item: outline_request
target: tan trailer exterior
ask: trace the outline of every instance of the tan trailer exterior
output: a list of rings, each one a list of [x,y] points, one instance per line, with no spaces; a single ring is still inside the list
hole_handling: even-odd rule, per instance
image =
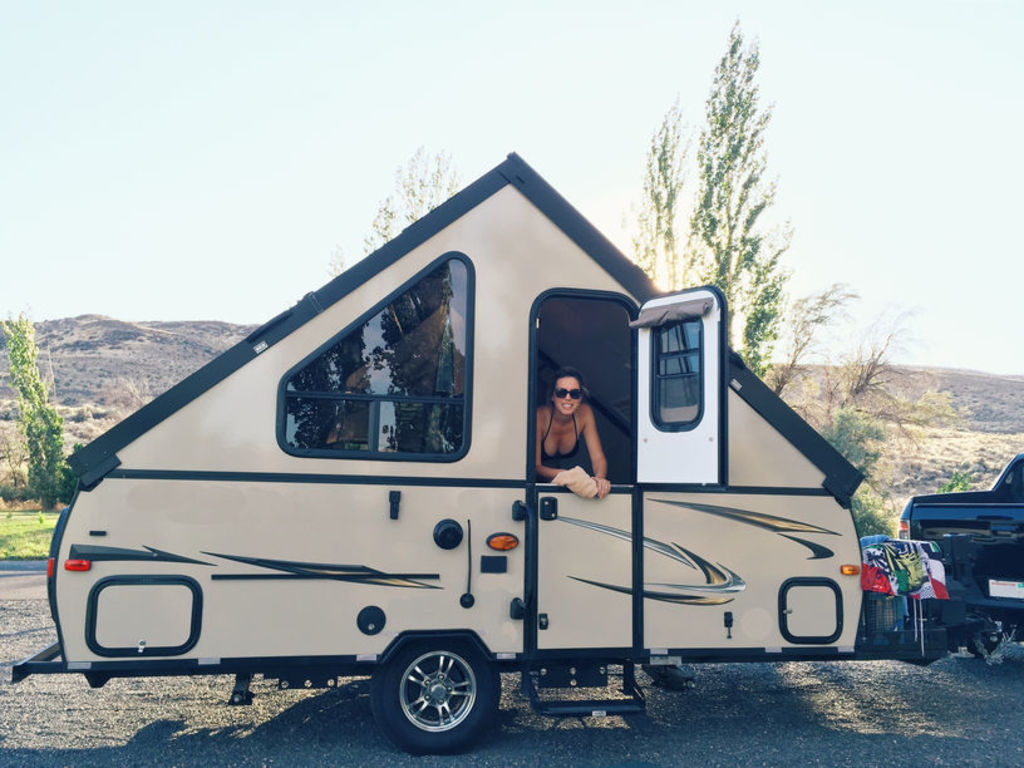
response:
[[[713,288],[663,298],[649,281],[516,155],[506,161],[352,269],[311,295],[74,456],[81,488],[55,535],[50,593],[64,665],[100,685],[109,675],[225,671],[305,676],[387,668],[433,642],[483,660],[476,710],[486,709],[486,675],[588,659],[633,664],[709,659],[839,658],[854,655],[862,597],[858,577],[841,574],[841,565],[861,562],[849,501],[861,478],[858,473],[748,371],[721,341],[727,306]],[[534,474],[535,417],[552,370],[567,363],[587,373],[609,462],[613,492],[604,500],[581,499]],[[427,728],[409,711],[385,729],[413,752],[455,748],[478,716],[448,712],[423,693],[439,720]],[[520,544],[507,552],[488,548],[490,536],[511,533]]]

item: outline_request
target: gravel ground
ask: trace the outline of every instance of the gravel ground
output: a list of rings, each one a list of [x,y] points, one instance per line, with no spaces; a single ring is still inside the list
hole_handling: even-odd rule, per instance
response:
[[[674,766],[689,764],[704,766],[825,765],[829,766],[1024,765],[1024,647],[1002,648],[998,665],[964,656],[950,656],[926,668],[895,662],[867,662],[707,665],[699,667],[695,689],[674,693],[648,686],[648,713],[621,718],[550,718],[536,715],[518,693],[517,678],[506,674],[500,715],[494,731],[471,753],[458,758],[458,765]],[[10,684],[10,665],[56,639],[45,601],[36,599],[0,599],[0,766],[163,766],[452,765],[452,758],[412,758],[396,750],[373,725],[366,681],[345,679],[339,688],[327,691],[281,691],[262,679],[254,682],[255,703],[247,708],[225,705],[232,677],[120,679],[92,691],[81,676],[32,676],[15,687]]]

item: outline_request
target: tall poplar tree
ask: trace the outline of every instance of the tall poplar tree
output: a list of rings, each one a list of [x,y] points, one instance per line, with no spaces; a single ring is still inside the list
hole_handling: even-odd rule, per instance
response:
[[[766,231],[761,216],[775,203],[776,183],[766,177],[765,133],[771,118],[771,107],[761,107],[755,78],[760,64],[757,43],[745,47],[738,21],[731,30],[727,50],[716,68],[711,90],[706,103],[706,123],[699,136],[697,155],[698,189],[690,225],[689,253],[697,266],[698,282],[715,285],[724,293],[731,309],[728,341],[735,347],[736,335],[733,324],[738,316],[743,319],[741,354],[749,367],[762,376],[770,366],[770,356],[779,331],[787,275],[778,261],[789,245],[788,231],[779,235]]]
[[[637,233],[633,239],[635,262],[653,279],[668,290],[678,290],[693,282],[684,248],[685,236],[680,220],[680,208],[684,183],[684,166],[689,150],[689,142],[685,136],[678,100],[665,115],[660,126],[652,136],[648,151],[642,190],[642,199],[637,215]]]
[[[18,394],[19,426],[25,441],[28,458],[28,491],[38,498],[44,510],[52,509],[58,500],[68,500],[71,472],[64,458],[63,419],[55,408],[48,401],[48,395],[37,365],[38,352],[33,325],[23,314],[16,319],[0,322],[0,328],[5,336],[9,361],[10,383]]]

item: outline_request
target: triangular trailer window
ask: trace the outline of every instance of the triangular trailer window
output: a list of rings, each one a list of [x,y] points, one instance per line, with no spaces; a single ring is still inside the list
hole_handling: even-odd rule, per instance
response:
[[[467,355],[472,285],[468,264],[460,258],[443,259],[286,374],[282,384],[281,446],[294,455],[340,458],[350,456],[381,459],[409,457],[418,460],[452,460],[462,454],[467,443]]]

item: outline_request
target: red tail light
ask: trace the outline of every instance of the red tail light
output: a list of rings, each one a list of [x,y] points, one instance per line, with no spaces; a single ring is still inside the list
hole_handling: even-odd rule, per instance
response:
[[[55,574],[55,569],[56,559],[52,557],[47,560],[47,579],[53,579]]]
[[[909,520],[899,519],[898,538],[901,539],[909,540],[910,537],[909,532]]]
[[[89,571],[91,568],[91,561],[86,559],[70,559],[65,561],[64,568],[68,571]]]

